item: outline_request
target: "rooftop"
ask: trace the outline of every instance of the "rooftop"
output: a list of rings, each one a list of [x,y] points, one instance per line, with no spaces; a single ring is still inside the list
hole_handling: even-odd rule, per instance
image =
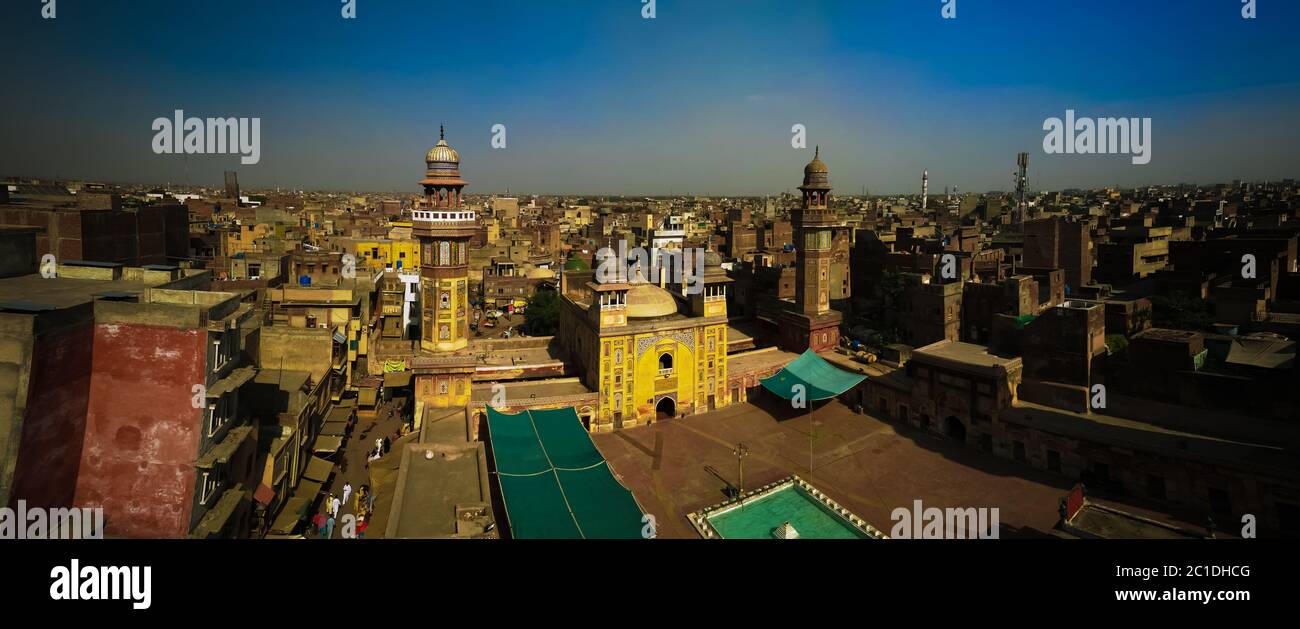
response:
[[[982,345],[948,340],[942,340],[914,350],[912,356],[913,360],[919,360],[929,359],[957,366],[963,366],[989,369],[999,367],[1010,369],[1018,368],[1022,361],[1019,357],[1006,358],[989,353],[987,347]]]
[[[405,445],[396,483],[396,489],[384,536],[388,538],[433,538],[480,536],[494,524],[490,502],[486,457],[483,444],[476,442],[457,444],[412,443]]]

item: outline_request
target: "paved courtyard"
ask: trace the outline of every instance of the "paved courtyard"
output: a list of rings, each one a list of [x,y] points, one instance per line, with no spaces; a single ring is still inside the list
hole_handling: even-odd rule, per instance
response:
[[[796,473],[888,535],[893,523],[889,516],[895,507],[910,507],[917,498],[927,507],[998,507],[1003,538],[1044,536],[1056,524],[1058,500],[1073,486],[1068,479],[985,454],[940,437],[854,413],[838,401],[817,404],[811,420],[805,410],[796,415],[791,409],[748,403],[705,414],[659,422],[653,425],[592,436],[617,476],[628,486],[646,511],[656,517],[660,538],[699,538],[685,515],[725,499],[725,486],[738,483],[738,465],[732,449],[742,441],[750,452],[744,460],[744,487],[751,489]],[[1162,515],[1135,508],[1141,514]]]

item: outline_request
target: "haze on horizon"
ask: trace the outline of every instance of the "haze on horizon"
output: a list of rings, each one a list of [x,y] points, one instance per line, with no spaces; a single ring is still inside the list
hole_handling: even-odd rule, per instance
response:
[[[425,152],[437,141],[439,123],[462,158],[470,193],[636,195],[764,195],[793,189],[817,144],[839,195],[917,193],[921,171],[928,168],[932,195],[952,186],[970,192],[1010,189],[1016,152],[1030,152],[1030,187],[1052,189],[1286,178],[1300,176],[1300,45],[1294,36],[1300,5],[1261,0],[1257,20],[1243,20],[1236,0],[1151,1],[1095,0],[1070,13],[1056,3],[959,1],[957,20],[941,19],[941,2],[831,1],[821,2],[658,0],[655,20],[642,20],[640,0],[430,2],[357,0],[357,20],[341,19],[338,2],[135,2],[123,4],[60,0],[57,19],[41,20],[39,1],[0,6],[0,47],[9,63],[0,110],[0,175],[219,186],[223,170],[236,170],[244,187],[417,192]],[[1150,117],[1154,133],[1151,164],[1134,166],[1127,156],[1045,155],[1042,122],[1069,109],[1088,117]],[[189,117],[261,117],[261,162],[242,166],[237,156],[154,155],[150,123],[181,108]],[[492,125],[506,125],[507,149],[491,149]],[[791,148],[791,127],[807,126],[807,150]]]

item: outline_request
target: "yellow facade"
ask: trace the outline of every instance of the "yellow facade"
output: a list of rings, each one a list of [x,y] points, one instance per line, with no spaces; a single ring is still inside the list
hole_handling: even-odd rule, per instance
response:
[[[451,279],[437,279],[421,277],[422,323],[421,348],[442,353],[464,349],[468,344],[468,274]]]
[[[257,240],[265,237],[272,232],[271,226],[265,223],[246,223],[233,226],[229,231],[225,232],[225,255],[232,256],[242,253],[255,253],[255,244]]]
[[[420,414],[426,405],[436,408],[442,408],[463,407],[469,404],[471,396],[471,373],[449,373],[445,374],[417,375],[414,382],[417,415],[414,428],[420,429]]]
[[[715,324],[668,330],[602,337],[599,374],[601,410],[599,424],[630,426],[652,422],[660,411],[670,415],[704,412],[727,406],[726,324]],[[666,396],[671,402],[663,402]]]
[[[576,362],[587,386],[598,393],[599,407],[591,424],[592,431],[604,431],[646,424],[661,419],[706,412],[727,406],[730,401],[727,389],[727,326],[725,292],[721,283],[709,283],[701,293],[682,303],[659,287],[649,285],[615,286],[602,290],[594,285],[595,293],[584,297],[579,290],[579,301],[570,301],[561,312],[560,334],[577,349]]]
[[[399,240],[377,239],[375,240],[358,240],[351,243],[351,253],[356,257],[359,265],[375,270],[381,270],[387,268],[397,268],[397,262],[401,261],[401,269],[411,271],[418,270],[420,266],[420,244],[418,240]]]

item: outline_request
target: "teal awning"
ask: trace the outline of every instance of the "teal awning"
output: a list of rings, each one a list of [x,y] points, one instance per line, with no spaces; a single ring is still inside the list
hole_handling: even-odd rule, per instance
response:
[[[828,399],[839,395],[857,385],[865,379],[865,375],[853,374],[836,367],[825,360],[809,349],[777,373],[760,381],[766,389],[786,400],[793,398],[797,392],[794,386],[802,384],[804,399],[811,401]]]
[[[511,533],[515,539],[598,538],[642,538],[643,513],[632,494],[613,475],[604,458],[596,448],[573,408],[525,411],[511,416],[488,406],[488,433],[492,455]]]

